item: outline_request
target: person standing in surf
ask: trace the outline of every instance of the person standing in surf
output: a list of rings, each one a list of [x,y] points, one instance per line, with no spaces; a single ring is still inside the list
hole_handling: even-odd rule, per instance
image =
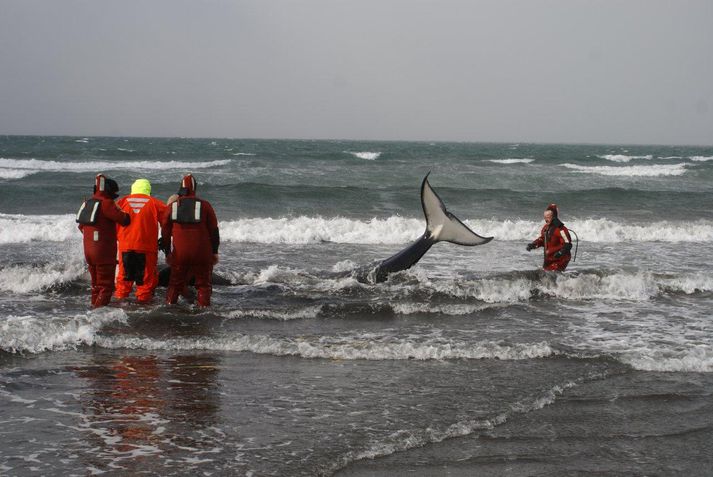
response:
[[[162,221],[162,245],[167,255],[167,261],[170,266],[170,275],[166,300],[168,304],[175,304],[180,294],[185,294],[189,278],[194,276],[197,292],[197,301],[199,306],[209,306],[212,292],[212,268],[218,261],[218,250],[220,242],[218,223],[214,210],[209,202],[196,197],[196,180],[189,174],[183,178],[178,194],[178,199],[170,204]]]
[[[571,258],[571,252],[572,245],[570,233],[567,228],[558,217],[558,209],[557,205],[553,203],[548,205],[544,212],[544,218],[545,224],[542,228],[539,237],[527,245],[526,250],[530,251],[537,248],[544,247],[544,256],[543,269],[549,271],[556,271],[561,272],[565,270]]]
[[[84,201],[77,214],[76,221],[80,230],[83,234],[83,248],[91,279],[91,306],[95,308],[108,305],[114,290],[114,282],[117,260],[117,226],[128,226],[131,220],[129,215],[118,208],[114,201],[118,196],[118,183],[102,174],[98,174],[95,180],[94,193],[92,197]]]
[[[167,208],[163,202],[151,196],[151,183],[146,179],[137,179],[132,186],[131,194],[120,199],[117,204],[122,210],[131,216],[131,225],[118,229],[119,255],[119,271],[116,281],[116,287],[115,298],[120,299],[127,298],[136,282],[136,296],[139,303],[145,304],[151,301],[158,283],[158,273],[157,269],[159,224]]]

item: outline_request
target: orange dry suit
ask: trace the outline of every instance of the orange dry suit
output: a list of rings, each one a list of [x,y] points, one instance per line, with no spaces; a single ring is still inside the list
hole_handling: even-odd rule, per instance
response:
[[[117,197],[119,188],[116,182],[99,173],[96,177],[93,196],[82,204],[76,219],[83,234],[84,253],[91,278],[91,307],[100,307],[108,304],[114,289],[114,279],[116,267],[117,245],[117,224],[124,227],[130,223],[130,216],[119,209],[113,199]]]
[[[194,276],[197,292],[197,301],[199,306],[209,306],[212,292],[211,280],[214,257],[218,252],[220,241],[217,218],[211,204],[195,196],[196,184],[195,179],[189,174],[183,178],[178,199],[169,205],[162,223],[162,239],[171,269],[167,295],[167,303],[175,304],[179,295],[184,293],[189,279]]]
[[[138,301],[144,303],[149,301],[153,298],[154,290],[158,284],[158,273],[157,268],[159,223],[165,212],[166,206],[163,202],[150,196],[150,183],[144,179],[139,179],[132,185],[132,194],[121,198],[117,203],[120,208],[131,216],[131,224],[118,230],[119,252],[119,272],[116,278],[116,298],[125,298],[130,294],[134,283],[136,283],[136,296]]]
[[[544,256],[543,269],[551,271],[564,271],[572,257],[570,251],[572,247],[571,238],[569,231],[556,215],[549,224],[545,224],[541,230],[540,236],[527,247],[535,248],[544,247]]]

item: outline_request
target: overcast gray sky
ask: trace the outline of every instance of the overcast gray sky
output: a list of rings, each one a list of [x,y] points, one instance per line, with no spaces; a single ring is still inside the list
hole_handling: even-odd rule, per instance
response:
[[[190,1],[176,0],[0,0],[0,134],[37,134],[278,138],[313,138],[685,144],[713,144],[713,0],[675,0],[583,1],[319,0]]]

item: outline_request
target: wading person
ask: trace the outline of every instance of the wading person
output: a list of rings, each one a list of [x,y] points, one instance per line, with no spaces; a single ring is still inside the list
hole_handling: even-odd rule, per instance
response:
[[[94,308],[108,305],[114,290],[114,281],[116,268],[117,246],[117,225],[121,227],[129,225],[131,219],[129,215],[118,208],[114,200],[118,195],[119,188],[117,183],[100,173],[96,176],[93,196],[82,204],[78,212],[76,220],[83,235],[83,248],[91,279],[91,304]]]
[[[171,203],[166,212],[162,221],[162,242],[171,268],[166,301],[170,304],[176,303],[179,296],[185,294],[189,279],[194,276],[198,306],[209,306],[212,292],[211,280],[213,267],[218,261],[218,250],[220,242],[218,223],[214,210],[209,202],[196,197],[196,181],[190,173],[183,178],[177,200]]]
[[[545,224],[542,228],[539,237],[527,245],[527,251],[537,248],[544,247],[544,256],[543,269],[550,271],[564,271],[572,257],[570,251],[572,247],[571,239],[569,231],[566,226],[562,223],[558,217],[558,209],[556,204],[549,204],[544,212],[544,218]]]
[[[131,194],[120,199],[117,204],[122,210],[131,216],[131,225],[118,229],[119,255],[119,272],[116,278],[116,288],[115,297],[119,299],[126,298],[131,293],[134,283],[136,284],[136,298],[139,303],[147,303],[151,301],[158,283],[157,261],[158,257],[158,238],[160,222],[167,208],[163,202],[151,196],[151,183],[146,179],[137,179],[132,186]]]

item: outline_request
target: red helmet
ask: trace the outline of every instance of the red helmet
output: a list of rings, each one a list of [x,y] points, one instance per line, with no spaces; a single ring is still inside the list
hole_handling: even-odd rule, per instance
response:
[[[548,205],[545,210],[547,211],[551,211],[552,212],[554,217],[558,217],[558,206],[554,203],[552,203]]]
[[[188,174],[183,177],[178,193],[179,196],[190,196],[195,195],[197,184],[192,174]]]
[[[114,180],[109,178],[103,174],[98,174],[95,178],[94,193],[99,192],[108,197],[113,198],[118,197],[118,193],[119,189],[118,184]]]

